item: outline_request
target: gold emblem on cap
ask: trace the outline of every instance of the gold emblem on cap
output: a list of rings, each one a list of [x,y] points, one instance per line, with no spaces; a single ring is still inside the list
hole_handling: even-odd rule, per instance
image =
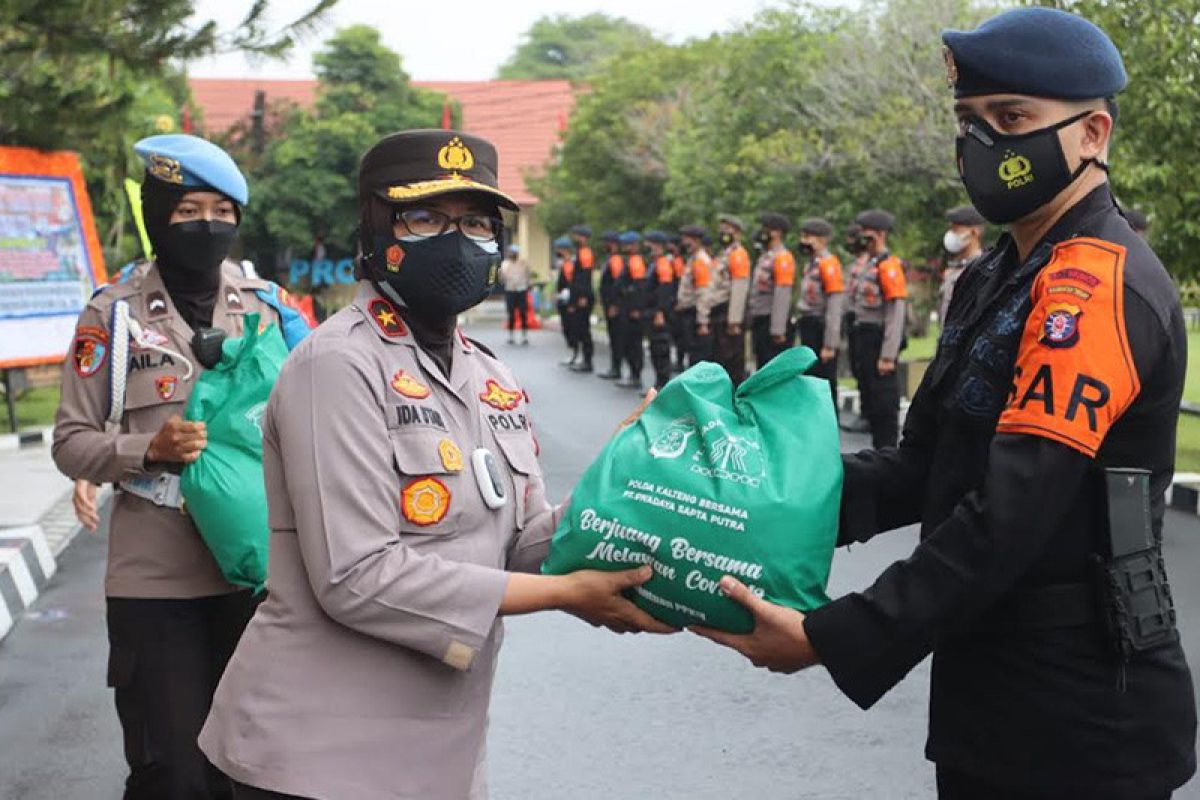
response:
[[[438,163],[441,168],[455,173],[470,170],[475,164],[472,152],[462,141],[460,137],[456,136],[438,151]]]
[[[953,53],[949,46],[943,45],[943,56],[946,67],[947,83],[950,89],[955,89],[958,81],[958,70]]]
[[[154,154],[149,157],[147,171],[154,177],[165,182],[176,184],[183,184],[183,179],[181,166],[178,160],[164,156]]]

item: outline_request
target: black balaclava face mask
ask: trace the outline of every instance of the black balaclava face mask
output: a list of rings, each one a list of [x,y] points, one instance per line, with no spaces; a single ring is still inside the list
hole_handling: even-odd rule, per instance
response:
[[[1092,113],[1085,111],[1058,123],[1021,135],[1003,135],[982,119],[975,116],[967,121],[966,133],[956,139],[957,161],[964,186],[973,205],[990,222],[1002,225],[1021,219],[1046,204],[1077,179],[1091,162],[1107,169],[1101,162],[1091,159],[1082,161],[1073,172],[1069,168],[1057,132]]]
[[[141,186],[145,224],[162,280],[175,306],[190,327],[207,327],[211,325],[212,313],[220,283],[220,264],[227,256],[236,237],[238,226],[227,222],[198,220],[170,224],[170,218],[184,195],[197,189],[169,184],[147,174]]]

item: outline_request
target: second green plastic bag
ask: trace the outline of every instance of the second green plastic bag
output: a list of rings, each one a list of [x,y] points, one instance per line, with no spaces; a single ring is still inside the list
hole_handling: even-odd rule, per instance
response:
[[[636,422],[616,435],[574,488],[570,506],[555,533],[543,573],[562,574],[580,569],[622,570],[648,563],[654,567],[654,578],[634,592],[634,601],[655,618],[675,626],[704,625],[741,633],[753,629],[751,614],[717,590],[722,575],[732,575],[772,602],[807,612],[829,601],[825,591],[838,528],[842,475],[838,430],[827,381],[802,375],[816,360],[811,350],[799,347],[777,356],[734,391],[723,367],[703,362],[670,382]]]
[[[266,579],[268,542],[267,508],[262,470],[262,415],[288,351],[277,325],[269,324],[260,331],[258,315],[248,314],[242,338],[225,340],[220,363],[199,377],[188,402],[185,419],[205,422],[209,442],[198,459],[183,470],[181,487],[187,509],[228,582],[261,591]]]

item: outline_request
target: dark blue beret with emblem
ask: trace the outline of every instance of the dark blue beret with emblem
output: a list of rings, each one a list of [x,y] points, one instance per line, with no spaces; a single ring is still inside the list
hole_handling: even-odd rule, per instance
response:
[[[215,190],[242,206],[248,203],[248,186],[245,178],[229,154],[215,144],[195,136],[184,134],[165,134],[145,138],[134,144],[134,150],[143,161],[149,175],[165,183],[197,190]]]
[[[669,242],[669,238],[666,233],[658,230],[652,230],[646,233],[645,238],[646,242],[656,243],[665,245]]]
[[[553,248],[556,250],[574,250],[574,243],[567,236],[560,236],[553,241]]]
[[[584,224],[578,224],[573,226],[569,229],[569,233],[585,237],[586,238],[590,238],[593,234],[592,228],[588,225]]]
[[[989,19],[972,31],[947,30],[942,33],[948,80],[958,98],[1007,93],[1067,100],[1083,100],[1111,97],[1126,87],[1127,76],[1120,54],[1106,33],[1090,21],[1069,12],[1043,7],[1025,7],[1007,11]]]
[[[620,244],[624,245],[637,244],[642,241],[642,237],[640,233],[631,230],[620,233],[619,240]]]
[[[619,241],[620,236],[617,231],[607,230],[601,234],[601,240],[604,242],[610,242],[615,243]]]

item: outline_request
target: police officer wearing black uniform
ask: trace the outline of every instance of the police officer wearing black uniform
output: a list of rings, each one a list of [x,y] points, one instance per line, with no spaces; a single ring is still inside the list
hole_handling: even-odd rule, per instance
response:
[[[600,234],[605,254],[599,286],[600,300],[609,340],[611,365],[607,372],[597,373],[597,377],[608,380],[615,380],[621,377],[620,367],[624,344],[622,319],[619,313],[620,309],[616,288],[617,282],[625,268],[625,261],[620,252],[619,233],[610,230]]]
[[[556,309],[558,313],[562,332],[567,346],[571,351],[571,356],[559,362],[561,366],[572,368],[579,362],[580,352],[580,344],[576,336],[576,326],[573,319],[575,312],[571,299],[575,268],[572,242],[569,237],[560,236],[551,243],[554,251],[555,265],[558,272],[556,283]]]
[[[669,237],[663,231],[651,230],[645,236],[651,262],[648,268],[646,295],[650,317],[648,331],[651,363],[655,373],[655,388],[662,389],[672,376],[671,345],[676,325],[674,309],[677,291],[676,267],[674,257],[666,250],[670,243]]]
[[[569,232],[574,248],[573,261],[574,269],[569,289],[569,301],[572,311],[571,320],[573,337],[581,351],[582,359],[570,365],[573,371],[588,373],[593,371],[594,344],[591,331],[591,314],[595,300],[593,277],[594,255],[589,243],[592,232],[590,226],[580,224],[572,227]]]
[[[621,333],[621,359],[628,367],[628,376],[617,380],[616,385],[623,388],[641,389],[641,373],[644,366],[644,347],[648,309],[648,269],[644,258],[641,253],[642,235],[636,231],[626,231],[620,234],[619,243],[623,252],[623,268],[615,282],[615,292],[619,313]]]
[[[749,637],[709,634],[771,669],[790,672],[820,662],[852,701],[869,708],[927,655],[933,652],[928,758],[935,762],[941,798],[1075,798],[1133,800],[1168,797],[1195,772],[1196,714],[1192,680],[1176,630],[1161,552],[1164,493],[1171,483],[1178,409],[1186,368],[1186,334],[1178,294],[1161,262],[1118,212],[1108,185],[1108,149],[1116,112],[1114,97],[1127,83],[1120,55],[1103,31],[1076,15],[1045,8],[1022,8],[1001,14],[972,31],[943,33],[960,126],[957,145],[960,174],[973,204],[991,223],[1010,226],[991,252],[967,272],[955,294],[937,354],[912,402],[900,447],[846,456],[840,539],[845,544],[918,522],[923,539],[909,558],[888,568],[870,588],[836,600],[806,616],[761,601],[729,578],[723,586],[755,612],[757,627]]]

